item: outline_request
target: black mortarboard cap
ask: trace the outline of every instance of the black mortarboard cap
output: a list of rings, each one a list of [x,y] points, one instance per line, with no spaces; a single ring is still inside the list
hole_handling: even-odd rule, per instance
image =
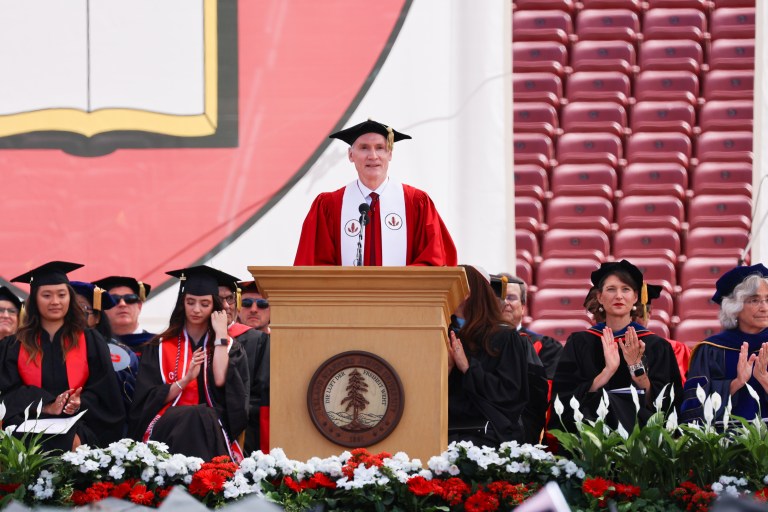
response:
[[[120,286],[124,286],[129,288],[136,294],[137,294],[142,302],[146,300],[150,293],[151,289],[151,285],[138,280],[132,277],[122,276],[109,276],[92,282],[93,284],[102,288],[107,291]]]
[[[6,300],[11,302],[15,305],[17,309],[20,309],[22,301],[11,289],[5,286],[0,286],[0,300]]]
[[[94,310],[103,311],[110,309],[116,305],[110,294],[104,289],[92,283],[77,281],[72,281],[70,283],[76,293],[88,299]]]
[[[256,293],[261,294],[261,293],[255,281],[252,280],[248,281],[241,281],[237,283],[243,293]]]
[[[627,283],[636,285],[636,289],[641,290],[643,283],[643,274],[637,267],[626,260],[622,260],[618,262],[606,262],[602,263],[599,269],[592,272],[591,275],[591,282],[595,287],[599,287],[601,280],[607,276],[617,271],[625,271],[635,283]]]
[[[731,294],[735,288],[746,278],[751,275],[756,274],[764,277],[768,277],[768,269],[761,263],[749,266],[738,266],[728,271],[719,278],[716,283],[716,291],[711,300],[718,304],[722,303],[723,298]]]
[[[377,133],[383,136],[387,139],[388,149],[391,150],[394,142],[406,139],[411,139],[411,136],[397,131],[381,123],[369,119],[368,120],[330,135],[329,138],[333,138],[341,140],[345,142],[351,146],[362,135],[368,133]]]
[[[214,295],[218,296],[218,286],[225,286],[231,289],[239,279],[235,277],[205,265],[201,265],[167,272],[167,274],[180,279],[181,281],[179,294],[184,293],[195,295]]]
[[[662,286],[650,284],[646,283],[648,303],[652,300],[660,298],[663,288]]]
[[[508,282],[508,278],[506,276],[498,275],[490,275],[490,285],[493,290],[495,295],[503,301],[506,297],[506,291]]]
[[[53,261],[44,264],[12,279],[11,282],[29,283],[31,287],[37,287],[45,285],[52,285],[69,283],[68,273],[84,266],[84,265],[75,263],[59,261]]]

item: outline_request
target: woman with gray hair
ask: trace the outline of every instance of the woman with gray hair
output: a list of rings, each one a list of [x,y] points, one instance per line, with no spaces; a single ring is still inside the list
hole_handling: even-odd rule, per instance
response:
[[[681,409],[683,421],[691,421],[703,418],[703,406],[696,396],[697,387],[701,386],[708,396],[716,391],[722,398],[722,404],[715,414],[715,419],[721,419],[730,395],[732,405],[732,414],[752,420],[761,410],[764,417],[768,416],[768,268],[761,264],[750,266],[741,266],[730,270],[718,279],[712,301],[720,305],[719,317],[724,330],[699,343],[693,350],[684,392],[684,401]],[[751,397],[746,384],[753,388],[760,397],[760,403]]]

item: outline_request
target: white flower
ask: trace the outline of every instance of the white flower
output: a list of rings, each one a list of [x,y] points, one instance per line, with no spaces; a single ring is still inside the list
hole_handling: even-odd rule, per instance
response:
[[[608,407],[608,399],[607,392],[603,388],[603,395],[600,399],[599,405],[597,409],[597,416],[599,421],[603,421],[609,412]]]
[[[580,404],[578,400],[577,400],[575,396],[572,396],[569,402],[570,407],[571,407],[574,412],[580,409]]]
[[[701,386],[701,385],[697,384],[696,393],[697,398],[701,404],[705,404],[704,403],[706,399],[706,394],[704,390]]]
[[[554,409],[559,418],[560,417],[561,417],[564,410],[564,407],[561,401],[560,402],[559,394],[557,394],[554,403]]]
[[[584,470],[581,468],[579,468],[576,474],[576,477],[579,479],[583,480],[585,477],[586,476]]]
[[[723,490],[723,484],[719,482],[714,482],[711,486],[712,491],[719,495]]]
[[[629,434],[626,430],[620,422],[616,431],[624,440],[628,439],[629,435]]]
[[[727,428],[729,423],[730,415],[732,408],[732,402],[731,397],[732,396],[728,395],[728,399],[723,415],[723,424],[725,428]]]
[[[635,406],[636,412],[639,412],[640,408],[639,398],[638,393],[635,387],[631,385],[630,388],[631,395]]]
[[[669,386],[669,384],[665,384],[661,391],[658,395],[654,401],[654,407],[657,412],[661,411],[663,404],[663,403],[665,392]]]
[[[121,480],[125,472],[125,468],[119,465],[115,465],[110,468],[108,475],[115,480]]]
[[[574,409],[573,414],[574,420],[577,426],[579,426],[582,424],[583,420],[584,417],[582,412],[578,409]]]
[[[722,404],[722,399],[718,392],[713,392],[711,396],[712,406],[715,412],[719,411],[720,408]]]
[[[550,469],[552,476],[556,477],[556,478],[560,476],[561,472],[560,468],[556,466],[552,466]]]
[[[714,418],[714,411],[712,401],[712,397],[708,397],[704,403],[703,411],[704,419],[706,423],[707,427],[710,427],[712,422]]]
[[[758,395],[756,392],[749,383],[746,383],[745,386],[747,389],[750,395],[753,399],[759,403],[760,403],[760,400]]]
[[[40,416],[42,412],[43,403],[42,399],[41,399],[38,404],[36,412],[36,418],[40,418]]]
[[[675,431],[678,427],[678,420],[676,410],[673,409],[669,415],[668,415],[665,427],[667,431],[671,432]]]

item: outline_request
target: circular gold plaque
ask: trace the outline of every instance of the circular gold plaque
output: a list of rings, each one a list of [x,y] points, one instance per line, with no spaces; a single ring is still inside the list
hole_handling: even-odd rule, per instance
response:
[[[395,370],[382,358],[372,353],[361,351],[352,351],[339,354],[327,360],[317,369],[310,382],[307,397],[309,413],[317,429],[330,441],[345,447],[366,447],[385,439],[394,430],[401,418],[404,405],[404,395],[401,382]]]

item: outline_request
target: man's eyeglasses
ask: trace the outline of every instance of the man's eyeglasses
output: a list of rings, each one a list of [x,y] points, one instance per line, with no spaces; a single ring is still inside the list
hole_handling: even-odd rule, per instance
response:
[[[225,297],[219,296],[220,299],[225,302],[229,305],[231,306],[235,304],[235,296],[230,294],[231,295],[229,295]]]
[[[119,304],[122,299],[127,305],[137,304],[141,300],[137,294],[132,293],[130,294],[120,295],[114,294],[110,294],[115,304]]]
[[[84,307],[83,310],[85,314],[86,317],[88,317],[91,315],[95,314],[95,313],[94,309],[86,307]]]
[[[744,300],[744,304],[748,305],[752,307],[758,307],[762,305],[768,305],[768,298],[765,298],[754,297]]]
[[[517,302],[521,300],[520,297],[514,294],[510,294],[505,296],[504,302],[512,303]]]
[[[255,303],[258,309],[265,309],[269,308],[269,304],[268,300],[264,299],[257,299],[245,298],[241,300],[242,307],[246,309],[250,309]]]
[[[19,310],[15,308],[10,307],[8,308],[0,308],[0,315],[4,314],[8,314],[9,315],[14,316],[18,314]]]

